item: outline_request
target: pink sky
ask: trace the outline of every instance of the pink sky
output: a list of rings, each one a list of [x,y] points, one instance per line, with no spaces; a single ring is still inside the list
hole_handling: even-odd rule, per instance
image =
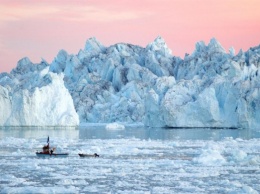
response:
[[[8,72],[16,66],[18,60],[26,56],[30,58],[32,62],[39,63],[43,57],[50,63],[54,58],[60,49],[65,49],[68,53],[77,54],[80,49],[83,48],[87,39],[94,36],[103,44],[106,46],[121,42],[136,44],[144,47],[155,39],[159,35],[163,37],[174,56],[180,56],[182,59],[185,53],[191,53],[195,47],[195,43],[202,40],[208,44],[209,40],[214,37],[219,41],[226,50],[233,46],[237,52],[242,48],[244,51],[260,44],[260,0],[108,0],[70,0],[51,0],[47,1],[23,0],[0,0],[0,72]]]

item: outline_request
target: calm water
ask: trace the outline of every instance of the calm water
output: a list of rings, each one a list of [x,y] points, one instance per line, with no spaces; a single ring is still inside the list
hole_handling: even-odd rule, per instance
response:
[[[59,138],[80,139],[126,139],[130,138],[160,140],[220,140],[227,137],[246,139],[256,138],[260,138],[260,131],[256,131],[247,129],[220,129],[198,128],[179,128],[175,129],[169,128],[157,128],[135,127],[128,127],[124,130],[106,130],[104,126],[86,126],[82,127],[4,127],[0,128],[0,138],[8,137],[27,138],[45,138],[48,136]]]
[[[36,127],[13,127],[0,129],[0,193],[122,193],[222,193],[260,193],[260,132],[247,130],[213,129],[169,129],[134,127],[128,127],[124,130],[106,130],[104,126],[88,127],[66,128]],[[65,158],[38,158],[34,153],[46,143],[47,136],[49,136],[51,145],[57,147],[57,152],[69,152],[69,156]],[[100,154],[100,158],[80,158],[77,153],[84,153],[91,154],[96,153]]]

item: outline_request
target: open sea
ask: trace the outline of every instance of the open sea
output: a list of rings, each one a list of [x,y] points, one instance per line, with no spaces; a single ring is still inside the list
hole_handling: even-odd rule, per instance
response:
[[[0,127],[0,193],[120,193],[143,193],[147,194],[172,193],[260,193],[260,132],[246,129],[231,129],[185,128],[177,129],[155,128],[147,128],[136,125],[128,126],[124,129],[106,129],[104,125],[87,125],[79,127]],[[56,152],[65,152],[69,153],[68,157],[37,157],[35,153],[40,150],[46,143],[48,135],[50,139],[50,145],[57,148]],[[91,157],[83,158],[79,157],[79,153],[91,154],[98,153],[100,157]]]

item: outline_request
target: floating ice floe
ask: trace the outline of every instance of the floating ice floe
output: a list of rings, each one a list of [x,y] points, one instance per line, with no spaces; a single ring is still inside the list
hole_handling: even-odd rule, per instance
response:
[[[121,124],[114,122],[116,123],[110,123],[106,125],[106,129],[109,130],[124,130],[125,128],[125,126]]]
[[[197,157],[193,159],[193,161],[201,164],[209,166],[222,165],[226,163],[226,160],[224,156],[222,155],[221,150],[222,149],[217,146],[206,146],[206,148],[201,150],[201,154]]]
[[[125,193],[231,193],[240,193],[255,194],[260,191],[259,181],[260,177],[259,170],[260,159],[259,154],[260,138],[248,138],[248,133],[244,133],[244,140],[220,136],[216,139],[212,140],[208,138],[191,139],[183,138],[176,139],[172,134],[181,134],[179,130],[169,130],[161,129],[154,133],[154,129],[148,130],[135,129],[137,133],[132,133],[127,137],[111,138],[111,134],[118,134],[117,131],[107,132],[104,125],[101,129],[98,125],[96,134],[104,135],[103,139],[91,134],[91,128],[87,127],[80,132],[74,129],[69,131],[65,130],[47,129],[40,133],[36,130],[2,130],[0,136],[0,170],[1,174],[0,181],[0,193]],[[57,145],[58,149],[69,150],[70,155],[66,158],[57,158],[39,159],[35,154],[35,149],[44,142],[43,132],[52,134],[52,139]],[[78,152],[94,153],[94,152],[102,154],[100,158],[79,158]],[[150,139],[143,138],[146,133],[150,135]],[[192,136],[183,129],[188,138]],[[110,123],[109,126],[115,126],[115,123]],[[233,129],[230,133],[237,134]],[[128,130],[128,124],[123,123]],[[89,133],[86,138],[84,132]],[[212,132],[213,137],[217,136]],[[122,132],[130,132],[126,130]]]

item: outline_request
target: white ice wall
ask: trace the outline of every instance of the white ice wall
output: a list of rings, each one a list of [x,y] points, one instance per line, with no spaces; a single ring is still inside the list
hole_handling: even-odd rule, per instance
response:
[[[0,103],[2,112],[1,115],[0,124],[6,126],[69,126],[75,126],[79,124],[79,119],[74,107],[73,101],[71,96],[67,89],[64,85],[63,79],[63,75],[53,74],[55,73],[49,73],[50,78],[52,79],[51,83],[45,86],[40,87],[36,87],[30,91],[27,89],[23,89],[13,92],[12,96],[8,96],[7,94],[4,94],[4,90],[0,88]]]

